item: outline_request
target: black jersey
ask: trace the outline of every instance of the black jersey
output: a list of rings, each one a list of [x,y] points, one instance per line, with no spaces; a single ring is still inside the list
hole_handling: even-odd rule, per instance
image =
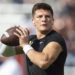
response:
[[[60,54],[56,60],[51,66],[44,70],[40,68],[31,62],[28,58],[27,56],[28,71],[29,75],[64,75],[64,65],[66,58],[67,54],[66,45],[64,40],[56,31],[52,30],[49,34],[45,35],[47,36],[39,40],[37,38],[35,35],[30,37],[30,41],[32,45],[31,45],[36,51],[41,52],[45,46],[49,43],[54,41],[60,44],[63,50]],[[36,59],[37,59],[37,58],[36,57]]]

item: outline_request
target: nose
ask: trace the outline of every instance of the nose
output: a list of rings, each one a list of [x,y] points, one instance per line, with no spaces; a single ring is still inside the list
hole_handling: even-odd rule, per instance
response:
[[[42,21],[46,21],[47,19],[44,15],[42,18]]]

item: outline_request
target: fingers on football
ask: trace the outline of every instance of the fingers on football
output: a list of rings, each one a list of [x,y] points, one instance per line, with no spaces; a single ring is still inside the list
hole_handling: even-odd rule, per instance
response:
[[[19,27],[19,28],[22,32],[23,35],[26,35],[25,31],[24,33],[24,28],[23,27]]]
[[[19,28],[25,36],[29,34],[29,32],[27,28],[19,27]]]
[[[22,32],[19,28],[16,28],[16,32],[14,32],[14,36],[15,35],[19,37],[24,34]]]
[[[17,30],[16,35],[19,37],[23,35],[26,36],[30,35],[29,34],[29,30],[26,28],[24,28],[20,26],[19,25],[17,29],[16,27],[16,32]]]
[[[14,36],[15,34],[17,37],[21,37],[20,36],[18,33],[14,32]]]
[[[23,31],[22,30],[17,28],[16,31],[21,35],[23,35]]]
[[[24,28],[24,32],[26,33],[23,34],[29,35],[29,32],[27,28]]]

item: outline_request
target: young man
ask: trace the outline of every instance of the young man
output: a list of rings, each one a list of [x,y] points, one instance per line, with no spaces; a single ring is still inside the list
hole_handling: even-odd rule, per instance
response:
[[[19,41],[20,45],[23,49],[24,53],[26,54],[27,58],[28,71],[29,75],[64,75],[64,65],[66,58],[67,52],[65,42],[63,38],[56,32],[53,29],[52,31],[52,27],[54,20],[53,15],[53,11],[50,5],[49,5],[45,3],[39,3],[35,4],[32,10],[32,21],[36,29],[36,35],[34,36],[29,37],[29,33],[28,29],[20,27],[17,30],[18,33],[14,33],[15,35],[19,37]]]

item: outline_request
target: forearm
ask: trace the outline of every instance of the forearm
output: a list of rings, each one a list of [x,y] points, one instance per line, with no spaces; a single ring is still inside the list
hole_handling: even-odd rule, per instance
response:
[[[61,47],[58,43],[52,42],[53,43],[49,43],[42,51],[43,52],[38,52],[32,48],[33,49],[28,49],[29,51],[25,54],[28,56],[32,63],[36,64],[38,66],[43,69],[47,69],[58,57],[61,52],[62,52],[62,48]],[[25,52],[27,49],[26,47]]]
[[[27,54],[27,55],[31,61],[31,62],[35,64],[39,67],[43,69],[47,67],[48,63],[48,58],[47,54],[46,54],[43,52],[38,52],[34,50],[30,50]]]

